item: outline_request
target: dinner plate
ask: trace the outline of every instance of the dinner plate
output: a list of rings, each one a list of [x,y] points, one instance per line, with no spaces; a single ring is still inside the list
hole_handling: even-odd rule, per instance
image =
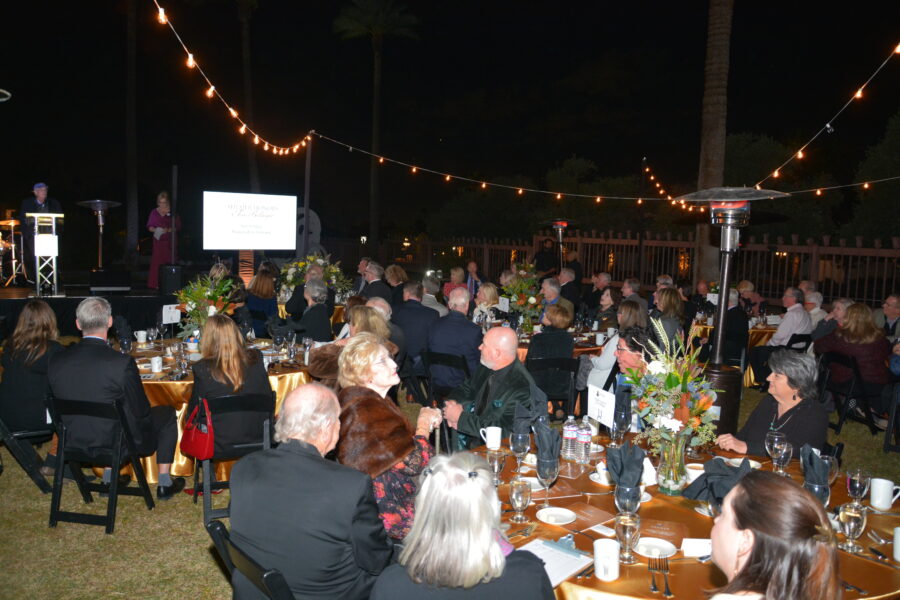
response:
[[[560,507],[551,507],[538,510],[535,516],[542,522],[553,525],[563,525],[571,523],[576,520],[576,513],[568,509]]]
[[[733,467],[739,468],[744,458],[738,457],[733,458],[723,458],[724,461],[729,465]],[[758,469],[762,466],[760,462],[750,459],[748,459],[750,465],[752,469]]]
[[[592,454],[598,454],[603,452],[604,450],[604,446],[600,444],[596,444],[592,443],[591,445],[590,452]]]
[[[641,497],[640,499],[640,503],[644,503],[649,502],[652,498],[652,497],[649,492],[644,492]]]
[[[532,492],[541,491],[544,489],[536,477],[522,477],[521,479],[528,482],[530,484]]]
[[[635,553],[648,558],[667,558],[673,556],[677,551],[676,547],[671,543],[662,539],[649,537],[645,538],[641,537],[634,549]]]
[[[534,467],[536,464],[536,455],[532,453],[527,453],[523,460],[522,464]]]
[[[601,479],[599,473],[593,472],[589,474],[589,479],[593,482],[599,485],[608,486],[613,486],[612,482],[608,480],[605,482]]]

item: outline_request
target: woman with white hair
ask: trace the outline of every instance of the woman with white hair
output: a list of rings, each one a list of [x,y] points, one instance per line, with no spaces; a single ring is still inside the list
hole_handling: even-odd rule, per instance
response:
[[[514,549],[500,534],[500,506],[487,462],[476,454],[462,452],[435,457],[423,473],[415,503],[416,518],[397,563],[384,570],[376,582],[370,600],[430,599],[435,600],[459,598],[494,600],[501,598],[514,598],[518,600],[549,600],[554,598],[553,590],[541,560],[529,552]]]

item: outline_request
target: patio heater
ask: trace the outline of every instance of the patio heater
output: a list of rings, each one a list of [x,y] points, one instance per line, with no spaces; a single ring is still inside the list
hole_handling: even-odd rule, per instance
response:
[[[559,271],[565,266],[565,252],[563,246],[563,237],[566,229],[574,226],[574,222],[572,220],[564,218],[556,218],[545,223],[545,225],[549,225],[556,233],[559,257]]]
[[[733,277],[733,260],[739,245],[739,228],[748,226],[750,219],[750,203],[756,200],[786,198],[789,194],[776,191],[742,187],[719,187],[699,191],[679,197],[677,201],[708,204],[711,224],[721,228],[720,255],[720,291],[714,323],[712,354],[706,370],[706,374],[714,388],[723,390],[717,401],[722,409],[718,427],[719,433],[735,433],[737,429],[742,380],[742,374],[739,369],[724,364],[725,317],[728,306],[728,296]]]

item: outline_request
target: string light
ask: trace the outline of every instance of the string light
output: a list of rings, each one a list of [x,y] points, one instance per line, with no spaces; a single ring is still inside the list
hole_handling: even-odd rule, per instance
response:
[[[595,200],[596,203],[601,203],[601,199],[602,200],[600,196],[597,196]]]
[[[774,178],[778,178],[780,177],[780,173],[779,169],[777,169],[773,172],[772,177]]]
[[[451,181],[451,177],[448,173],[446,176],[445,174],[445,180],[446,182],[450,182]]]
[[[821,189],[817,189],[815,192],[816,195],[818,196],[822,196],[823,193]]]
[[[556,199],[559,200],[563,199],[562,198],[562,194],[561,193],[557,193],[556,195]]]
[[[206,96],[209,98],[212,98],[215,92],[215,86],[211,85],[210,86],[206,92]]]
[[[485,182],[482,182],[480,186],[482,190],[483,189],[486,189],[487,185]]]
[[[157,19],[159,23],[164,25],[168,23],[168,21],[164,8],[160,7],[158,7],[158,14]]]
[[[238,116],[238,115],[237,111],[233,108],[229,107],[229,111],[231,115],[233,118],[237,118]]]
[[[804,154],[803,150],[802,149],[797,152],[797,159],[803,159],[805,155]]]
[[[416,166],[412,166],[414,167],[411,167],[411,171],[413,174],[417,173],[417,169],[418,170]]]
[[[861,88],[859,88],[855,94],[854,97],[857,99],[861,99],[863,95],[863,89]]]
[[[188,57],[186,63],[187,67],[190,68],[194,68],[196,63],[195,64],[194,58],[192,53],[188,53]]]
[[[254,144],[258,145],[260,140],[259,136],[258,135],[254,135]]]
[[[242,124],[242,125],[239,129],[239,131],[242,135],[246,133],[247,126],[245,125],[247,124]]]
[[[869,190],[868,189],[870,188],[870,184],[867,182],[862,185],[863,189]]]
[[[517,191],[518,196],[519,195],[523,195],[524,194],[524,190],[521,188],[520,187]]]

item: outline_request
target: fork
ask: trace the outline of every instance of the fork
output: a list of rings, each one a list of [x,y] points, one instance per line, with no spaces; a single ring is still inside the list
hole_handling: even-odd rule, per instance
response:
[[[669,598],[674,596],[670,590],[669,585],[668,578],[669,570],[668,557],[661,558],[661,567],[660,569],[664,576],[664,585],[665,583],[664,597]]]
[[[884,538],[874,530],[869,530],[867,534],[873,541],[880,545],[889,543],[889,540]]]
[[[654,558],[648,558],[648,570],[651,575],[650,592],[658,594],[659,590],[655,581],[655,572],[657,568],[658,559]]]
[[[507,539],[520,536],[524,537],[528,537],[532,535],[537,526],[536,524],[531,524],[524,528],[508,535]]]

